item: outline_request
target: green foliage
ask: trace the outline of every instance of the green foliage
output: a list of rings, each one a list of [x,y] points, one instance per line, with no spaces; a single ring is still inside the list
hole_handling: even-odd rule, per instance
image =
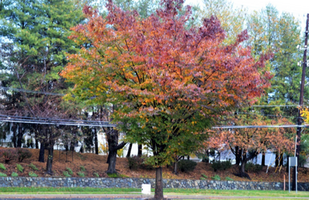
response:
[[[27,149],[21,148],[17,148],[18,160],[20,162],[21,162],[25,159],[30,158],[32,157],[32,153]]]
[[[181,172],[186,172],[193,171],[195,168],[197,164],[196,162],[189,160],[180,160],[178,163],[178,170],[183,171]]]
[[[66,177],[71,177],[71,175],[67,172],[69,171],[63,171],[63,175]]]
[[[0,177],[6,177],[8,176],[4,173],[0,172]]]
[[[82,172],[78,172],[77,174],[81,177],[85,177],[85,174]]]
[[[66,167],[66,169],[70,175],[74,175],[73,174],[72,168],[71,170],[69,167]]]
[[[98,178],[100,177],[98,173],[96,172],[94,172],[93,175]]]
[[[84,166],[80,166],[80,170],[82,171],[86,171],[85,167]]]
[[[18,173],[14,172],[12,172],[11,176],[14,177],[18,177]]]
[[[255,173],[260,172],[263,168],[263,166],[258,164],[248,163],[246,163],[245,167],[245,171],[249,172],[253,172]]]
[[[209,177],[207,176],[206,175],[202,173],[202,177],[204,177],[206,179]]]
[[[220,181],[221,179],[221,177],[220,176],[216,174],[216,175],[212,177],[213,180]]]
[[[210,166],[214,169],[215,173],[217,170],[225,170],[231,168],[231,166],[232,166],[230,161],[222,161],[224,162],[217,161],[213,161],[212,165]]]
[[[28,173],[30,177],[37,177],[39,176],[35,173],[31,171]]]
[[[38,168],[32,163],[30,163],[29,167],[34,170],[37,171],[38,171]]]
[[[20,164],[16,164],[17,170],[21,172],[25,171],[24,170],[24,169]]]
[[[6,168],[3,163],[0,163],[0,169],[5,170],[6,170]]]
[[[234,181],[232,178],[228,177],[226,177],[226,180],[229,181]]]

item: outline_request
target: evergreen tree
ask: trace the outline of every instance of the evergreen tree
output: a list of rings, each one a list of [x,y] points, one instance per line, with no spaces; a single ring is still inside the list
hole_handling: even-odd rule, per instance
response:
[[[14,73],[14,77],[8,77],[7,82],[9,87],[20,88],[22,92],[19,103],[23,109],[17,109],[20,116],[27,116],[45,118],[70,118],[77,115],[78,110],[78,106],[69,106],[70,102],[64,102],[61,95],[49,95],[52,93],[65,93],[69,85],[58,75],[66,64],[66,53],[74,53],[78,49],[74,42],[67,38],[70,34],[70,28],[76,25],[82,21],[83,17],[81,10],[77,8],[72,0],[16,0],[10,4],[8,0],[4,0],[1,6],[0,17],[2,15],[0,35],[3,39],[2,46],[5,42],[9,43],[10,49],[6,52],[6,62],[10,69],[7,74]],[[44,126],[41,134],[37,136],[41,143],[49,142],[50,154],[55,140],[60,135],[53,126]],[[47,169],[50,174],[52,161],[48,160]],[[47,158],[52,160],[52,155]],[[25,91],[36,91],[31,93]]]

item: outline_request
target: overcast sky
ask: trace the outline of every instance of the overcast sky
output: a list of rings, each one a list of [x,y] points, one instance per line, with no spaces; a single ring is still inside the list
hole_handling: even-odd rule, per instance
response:
[[[256,10],[258,11],[267,6],[265,5],[271,4],[276,7],[279,11],[280,12],[287,12],[292,13],[301,23],[303,28],[304,27],[305,29],[306,16],[308,12],[309,14],[309,0],[229,0],[233,3],[235,7],[242,6],[246,7],[250,11]],[[202,0],[186,0],[186,3],[191,4],[197,4],[202,2]]]

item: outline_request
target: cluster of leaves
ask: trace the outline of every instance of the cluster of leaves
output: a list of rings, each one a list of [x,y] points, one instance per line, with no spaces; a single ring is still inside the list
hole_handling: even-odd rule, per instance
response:
[[[7,148],[4,148],[0,149],[0,157],[3,157],[5,161],[5,163],[9,163],[9,161],[14,160],[18,158],[17,150],[13,148],[5,149]]]
[[[38,171],[38,168],[32,163],[30,163],[29,166],[30,168],[36,171]]]
[[[73,172],[71,168],[67,167],[66,166],[66,171],[67,171],[69,175],[73,175]]]
[[[259,172],[263,169],[263,166],[262,165],[254,164],[250,162],[246,164],[245,167],[245,171],[250,172],[258,173]]]
[[[98,173],[96,172],[94,172],[93,175],[98,178],[100,177]]]
[[[0,172],[0,177],[6,177],[8,176],[4,173]]]
[[[82,171],[86,171],[85,167],[84,166],[80,166],[80,170]]]
[[[19,172],[23,172],[24,170],[24,166],[23,168],[20,164],[16,164],[17,169]]]
[[[215,173],[217,170],[226,170],[230,168],[231,168],[232,165],[230,161],[221,161],[223,162],[217,161],[213,161],[211,165],[211,166],[214,170]]]
[[[12,172],[11,176],[14,177],[18,177],[18,173],[14,172]]]
[[[0,169],[5,170],[6,170],[6,168],[3,163],[0,163]]]
[[[216,181],[220,181],[221,179],[221,177],[220,176],[216,174],[216,175],[211,178]]]
[[[85,173],[81,172],[76,173],[81,177],[85,177]]]
[[[145,157],[133,156],[131,157],[127,157],[129,166],[130,169],[135,170],[140,169],[138,168],[149,169],[149,170],[153,169],[153,166],[151,164],[147,164],[146,161]]]
[[[69,171],[63,171],[63,175],[66,177],[71,177],[71,175],[67,172]]]
[[[39,176],[35,173],[31,171],[28,173],[30,177],[37,177]]]
[[[178,169],[183,172],[189,172],[194,170],[197,164],[195,161],[189,160],[181,160],[179,161],[178,162]]]
[[[30,158],[32,157],[32,153],[27,149],[21,148],[17,148],[18,160],[20,162],[21,162],[25,159]]]

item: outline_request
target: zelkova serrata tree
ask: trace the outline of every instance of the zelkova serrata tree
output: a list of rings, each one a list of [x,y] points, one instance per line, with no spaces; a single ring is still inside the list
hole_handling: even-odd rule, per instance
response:
[[[204,20],[202,26],[186,29],[185,25],[190,16],[190,7],[187,7],[186,14],[179,16],[178,12],[184,1],[162,0],[162,9],[158,9],[155,14],[142,20],[136,12],[126,12],[115,6],[111,1],[107,4],[108,14],[107,18],[102,18],[91,7],[85,6],[84,11],[88,19],[87,23],[73,28],[74,33],[69,37],[83,47],[79,53],[69,55],[69,63],[61,75],[76,84],[72,92],[75,99],[97,102],[111,102],[115,107],[113,118],[119,129],[127,134],[126,138],[130,142],[141,142],[153,151],[153,155],[146,161],[156,167],[156,180],[155,199],[163,199],[162,167],[174,160],[176,154],[185,154],[198,148],[207,137],[207,129],[228,109],[245,104],[254,102],[256,97],[261,95],[265,87],[269,86],[270,73],[263,69],[265,60],[269,59],[269,55],[261,55],[259,60],[255,61],[251,56],[250,48],[242,47],[240,43],[248,38],[245,30],[237,38],[235,43],[228,45],[224,45],[225,34],[218,20],[214,17]]]

